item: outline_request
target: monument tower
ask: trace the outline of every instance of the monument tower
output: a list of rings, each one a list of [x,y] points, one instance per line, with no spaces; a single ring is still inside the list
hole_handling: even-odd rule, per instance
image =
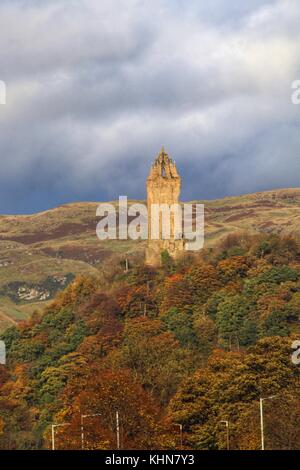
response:
[[[174,214],[171,215],[170,234],[170,239],[163,239],[162,220],[159,223],[159,236],[157,240],[151,239],[151,233],[153,221],[152,217],[151,210],[153,204],[166,204],[170,207],[175,204],[179,204],[179,200],[181,189],[181,179],[177,171],[176,164],[165,151],[163,146],[160,152],[154,162],[147,180],[147,193],[148,215],[148,246],[146,252],[146,264],[156,266],[161,264],[161,253],[167,251],[171,257],[175,259],[179,257],[184,250],[184,242],[183,238],[179,239],[175,239],[175,218]]]

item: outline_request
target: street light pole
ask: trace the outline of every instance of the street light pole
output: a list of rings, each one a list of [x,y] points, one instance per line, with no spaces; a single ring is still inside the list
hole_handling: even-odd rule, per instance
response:
[[[51,429],[52,427],[52,449],[54,452],[55,448],[55,430],[57,427],[66,426],[70,425],[70,423],[63,423],[59,424],[52,424]]]
[[[182,424],[174,423],[174,426],[178,426],[180,435],[180,447],[182,450],[183,444],[183,428]]]
[[[265,450],[264,447],[264,428],[263,411],[263,398],[260,398],[260,418],[261,436],[261,450]]]
[[[96,414],[91,414],[81,415],[81,449],[84,450],[84,419],[87,418],[92,417],[101,416],[101,413],[94,413]]]
[[[116,427],[117,443],[117,450],[121,449],[120,448],[120,435],[119,418],[119,413],[120,412],[116,411]]]
[[[183,425],[181,424],[174,423],[174,425],[179,427],[180,437],[180,446],[182,450],[183,447]]]
[[[181,451],[183,447],[183,425],[181,424],[179,424],[180,432],[180,439]]]
[[[182,451],[183,445],[183,428],[182,424],[179,424],[180,436],[180,447]]]
[[[52,425],[52,449],[54,452],[55,448],[55,425]]]
[[[84,448],[84,424],[83,419],[84,421],[84,415],[81,415],[81,450],[85,449]]]
[[[226,436],[227,450],[230,450],[229,432],[229,421],[225,420],[221,421],[222,424],[225,424],[226,428]]]
[[[261,450],[265,450],[264,433],[264,424],[263,407],[263,401],[268,400],[266,399],[271,399],[275,398],[275,395],[264,398],[260,398],[260,418],[261,436]]]

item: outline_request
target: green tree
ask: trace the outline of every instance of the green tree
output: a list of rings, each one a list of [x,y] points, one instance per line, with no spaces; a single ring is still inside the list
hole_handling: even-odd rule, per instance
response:
[[[193,325],[193,316],[192,311],[187,309],[181,310],[173,306],[168,312],[161,316],[161,320],[168,330],[171,331],[178,340],[182,346],[193,347],[197,346],[198,342],[196,334]]]

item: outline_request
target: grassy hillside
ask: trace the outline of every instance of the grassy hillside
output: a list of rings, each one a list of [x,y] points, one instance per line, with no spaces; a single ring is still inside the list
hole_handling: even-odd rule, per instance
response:
[[[31,215],[0,216],[0,330],[27,317],[34,310],[43,306],[55,295],[56,291],[62,289],[78,274],[83,274],[100,276],[114,266],[124,262],[125,256],[133,260],[142,257],[146,242],[118,241],[99,242],[94,231],[97,223],[96,212],[97,202],[84,202],[64,205],[54,209]],[[199,201],[205,203],[206,217],[205,247],[213,246],[230,233],[244,232],[251,233],[268,233],[300,235],[300,189],[283,189],[210,201]]]

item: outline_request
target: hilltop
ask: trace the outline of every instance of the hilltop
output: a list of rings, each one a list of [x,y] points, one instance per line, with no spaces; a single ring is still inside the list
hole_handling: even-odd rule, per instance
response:
[[[53,209],[30,215],[0,215],[0,330],[27,317],[35,310],[47,304],[57,291],[63,289],[78,274],[101,276],[123,263],[127,256],[132,262],[143,257],[146,242],[122,241],[108,241],[100,242],[97,238],[95,232],[97,222],[96,211],[99,202],[83,202],[66,204]],[[282,236],[291,234],[297,238],[300,234],[300,189],[282,189],[214,200],[192,201],[204,203],[206,220],[205,235],[205,247],[214,246],[229,234],[242,232],[253,233],[274,233]]]

